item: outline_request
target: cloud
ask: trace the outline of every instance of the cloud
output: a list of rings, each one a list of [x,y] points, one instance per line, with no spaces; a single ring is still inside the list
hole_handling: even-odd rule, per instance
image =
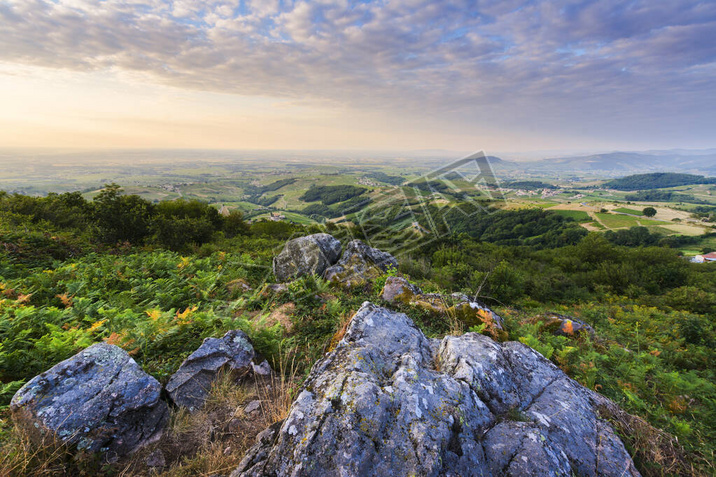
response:
[[[182,88],[256,96],[286,98],[301,102],[403,114],[429,114],[452,122],[485,121],[526,126],[547,116],[553,127],[570,128],[578,119],[592,124],[602,120],[604,131],[658,115],[671,115],[661,123],[665,129],[691,114],[712,111],[716,104],[716,3],[687,0],[622,2],[618,1],[415,0],[367,1],[213,0],[0,0],[0,62],[84,71],[111,70],[138,72],[157,82]]]

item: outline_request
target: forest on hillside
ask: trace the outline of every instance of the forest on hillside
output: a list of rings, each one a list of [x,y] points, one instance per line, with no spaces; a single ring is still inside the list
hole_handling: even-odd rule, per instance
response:
[[[688,185],[703,184],[716,184],[716,178],[709,178],[699,175],[679,173],[666,173],[653,173],[632,175],[621,178],[611,180],[605,183],[603,187],[626,191],[631,191],[655,189],[675,187]]]

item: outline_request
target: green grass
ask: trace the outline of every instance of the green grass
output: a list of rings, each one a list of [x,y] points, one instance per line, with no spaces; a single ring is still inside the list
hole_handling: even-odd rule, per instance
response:
[[[600,213],[596,213],[596,215],[606,227],[611,229],[618,228],[626,228],[638,225],[637,218],[621,214]]]
[[[641,216],[643,215],[643,212],[635,209],[625,208],[626,207],[621,207],[616,209],[612,211],[621,213],[626,214]]]
[[[578,222],[588,222],[592,220],[588,213],[583,211],[573,210],[550,210],[550,211],[558,214],[563,216],[571,218]]]
[[[595,221],[588,224],[594,227],[601,230],[606,230],[606,228],[600,223]]]

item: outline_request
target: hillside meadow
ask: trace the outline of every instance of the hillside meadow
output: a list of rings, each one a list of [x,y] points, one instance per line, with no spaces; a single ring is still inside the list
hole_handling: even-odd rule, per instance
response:
[[[264,286],[274,281],[270,262],[289,238],[325,230],[345,243],[352,238],[372,239],[363,235],[370,227],[300,225],[283,222],[244,222],[239,212],[223,218],[200,202],[182,201],[157,207],[110,188],[91,202],[72,194],[40,198],[0,195],[0,382],[0,402],[5,410],[13,393],[29,379],[93,343],[103,341],[121,346],[149,373],[163,383],[206,336],[219,336],[233,328],[247,332],[257,350],[293,384],[286,388],[289,397],[364,301],[379,302],[385,275],[364,286],[349,289],[333,286],[318,277],[305,277],[289,283],[284,291],[272,292]],[[465,220],[457,211],[443,216],[450,228],[439,238],[414,237],[420,245],[398,256],[399,268],[388,273],[403,275],[427,292],[463,292],[485,303],[505,319],[509,340],[518,340],[536,349],[583,385],[614,400],[634,418],[611,416],[643,475],[708,475],[713,472],[716,435],[716,379],[713,365],[716,345],[716,265],[688,263],[663,237],[638,229],[617,233],[589,233],[570,217],[538,209],[490,212],[479,220]],[[430,338],[466,332],[458,319],[400,305]],[[7,413],[3,411],[1,434],[5,451],[3,466],[17,469],[18,459],[28,459]],[[592,325],[596,334],[555,335],[543,317],[554,313],[573,317]],[[204,441],[172,462],[169,475],[190,475],[207,446],[221,445]],[[119,468],[70,460],[62,465],[85,475],[113,475]],[[390,219],[373,216],[371,226],[388,227]],[[230,465],[218,455],[207,471]]]

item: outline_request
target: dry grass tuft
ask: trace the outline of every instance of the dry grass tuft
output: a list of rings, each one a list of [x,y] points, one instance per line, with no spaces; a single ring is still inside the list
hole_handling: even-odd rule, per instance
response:
[[[345,335],[350,324],[352,318],[355,314],[350,313],[348,314],[343,314],[340,319],[338,330],[334,334],[331,339],[325,351],[328,352],[333,351]]]
[[[215,382],[204,407],[193,413],[180,409],[173,411],[170,427],[159,443],[139,453],[119,471],[120,476],[154,475],[168,477],[227,475],[237,467],[247,450],[254,444],[256,435],[272,424],[286,417],[299,383],[291,367],[270,375],[238,383],[231,373],[224,373]],[[165,468],[152,470],[147,467],[145,459],[159,449],[166,462]],[[248,413],[244,410],[252,401],[260,401],[258,410]]]
[[[14,427],[9,420],[9,411],[5,410],[0,421],[0,427],[2,443],[2,453],[0,457],[0,477],[31,476],[45,477],[54,476],[95,476],[100,467],[98,458],[84,453],[74,453],[68,445],[64,444],[53,435],[45,435],[39,443],[27,434]]]
[[[702,476],[713,475],[714,468],[707,460],[686,452],[674,436],[652,426],[642,418],[628,413],[606,398],[601,398],[598,407],[600,415],[611,423],[626,445],[631,449],[635,463],[644,477],[660,477],[665,475],[684,476]]]

